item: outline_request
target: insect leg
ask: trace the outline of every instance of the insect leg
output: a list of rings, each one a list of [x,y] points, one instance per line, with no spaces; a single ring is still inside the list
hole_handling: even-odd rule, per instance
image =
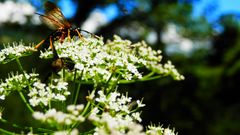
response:
[[[53,48],[52,37],[51,35],[50,37],[50,48],[52,49]]]
[[[79,29],[75,29],[75,31],[76,31],[78,35],[81,40],[84,40],[82,34],[77,30]]]
[[[34,48],[37,49],[44,43],[46,39],[43,40],[37,44]]]
[[[71,39],[70,33],[70,29],[68,29],[68,39],[69,43]]]

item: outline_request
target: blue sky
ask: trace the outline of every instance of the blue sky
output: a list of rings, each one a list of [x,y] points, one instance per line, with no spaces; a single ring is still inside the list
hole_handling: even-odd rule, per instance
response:
[[[209,21],[209,22],[213,22],[217,20],[221,14],[233,13],[237,13],[240,14],[240,0],[199,0],[199,2],[195,2],[193,5],[193,16],[198,16],[204,14],[204,12],[208,11],[207,16],[206,16]]]
[[[69,0],[60,0],[60,2],[58,4],[60,8],[61,8],[64,15],[68,18],[69,18],[74,15],[77,8],[74,3],[75,2],[73,2]],[[103,12],[101,13],[106,14],[107,18],[108,21],[112,21],[114,19],[119,15],[118,12],[118,8],[116,4],[111,4],[103,8],[99,8],[95,9],[99,12]],[[69,10],[69,5],[71,5],[71,10]]]
[[[232,13],[239,13],[240,15],[240,0],[198,0],[198,2],[195,2],[193,5],[193,17],[196,17],[201,15],[205,15],[210,23],[212,23],[216,21],[219,17],[221,14]],[[58,5],[62,10],[64,15],[68,18],[69,18],[74,15],[75,12],[74,12],[77,7],[73,5],[76,5],[71,1],[73,0],[60,0],[60,1],[58,4]],[[119,15],[117,7],[115,4],[112,4],[104,8],[98,9],[96,9],[100,11],[104,14],[105,14],[108,20],[108,21],[112,21],[114,19]],[[70,9],[68,8],[71,7]]]

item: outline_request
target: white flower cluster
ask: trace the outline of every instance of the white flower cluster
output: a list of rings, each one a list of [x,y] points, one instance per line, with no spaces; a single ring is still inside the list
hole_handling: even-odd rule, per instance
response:
[[[0,51],[0,64],[2,63],[4,64],[9,62],[17,58],[18,58],[32,54],[32,53],[37,50],[32,46],[24,46],[24,45],[21,41],[20,43],[16,44],[18,43],[13,43],[13,45],[11,46],[9,45]]]
[[[97,125],[95,129],[94,135],[145,135],[145,133],[143,131],[143,127],[139,124],[133,121],[132,120],[130,117],[124,117],[123,115],[119,114],[112,116],[109,112],[105,112],[98,116],[98,120],[96,120],[95,118],[94,123],[97,123]]]
[[[123,135],[175,135],[174,130],[165,129],[160,126],[149,126],[146,132],[143,131],[143,127],[138,123],[142,121],[138,109],[145,106],[140,100],[132,101],[132,98],[114,91],[115,84],[123,82],[132,82],[136,80],[152,79],[149,77],[159,77],[159,75],[170,75],[177,80],[181,80],[185,78],[180,75],[170,61],[163,64],[160,63],[162,58],[161,51],[154,51],[143,42],[133,44],[127,40],[123,40],[116,35],[112,41],[104,43],[102,38],[90,37],[78,38],[73,37],[70,42],[67,38],[62,44],[55,40],[54,44],[57,54],[62,61],[65,68],[70,68],[67,64],[74,64],[75,73],[70,70],[61,70],[59,73],[60,79],[55,79],[52,77],[49,83],[40,82],[39,75],[34,73],[28,74],[27,73],[14,75],[12,74],[6,79],[0,82],[0,99],[2,100],[13,91],[18,91],[22,96],[24,101],[27,101],[23,95],[27,94],[29,103],[28,107],[34,112],[33,117],[40,121],[56,127],[59,130],[53,134],[79,134],[80,130],[73,129],[88,118],[94,129],[89,131],[95,135],[106,135],[110,134]],[[98,86],[105,86],[103,90],[99,90],[95,96],[95,89],[88,97],[88,103],[84,109],[84,105],[69,105],[65,111],[59,111],[54,108],[54,101],[64,102],[70,94],[71,82],[78,83],[79,80],[79,88],[81,83],[94,83],[95,87],[99,83],[104,83]],[[35,50],[34,47],[24,46],[21,42],[19,45],[15,44],[0,51],[0,63],[6,63],[15,59],[32,54]],[[56,54],[50,49],[40,53],[40,58],[49,58]],[[43,112],[35,112],[31,107],[41,106],[43,108],[47,107],[52,108]],[[142,69],[147,69],[150,73],[146,75],[141,73]],[[2,112],[0,108],[0,118]]]
[[[10,22],[11,23],[25,24],[27,21],[27,17],[29,16],[33,16],[35,11],[34,7],[32,6],[28,3],[15,3],[17,2],[6,0],[8,1],[0,2],[0,27],[1,25],[1,24]]]
[[[70,93],[68,90],[68,83],[60,79],[55,79],[48,85],[40,82],[40,81],[33,83],[33,87],[29,90],[28,96],[31,98],[29,99],[30,105],[35,106],[42,104],[45,106],[47,106],[50,101],[55,101],[53,100],[60,101],[65,101],[67,96],[71,94]]]
[[[141,122],[140,113],[136,112],[137,108],[145,106],[139,101],[137,101],[137,106],[135,109],[132,105],[131,97],[128,97],[116,92],[109,93],[108,97],[102,92],[104,91],[99,91],[98,93],[99,97],[95,99],[98,106],[99,107],[96,107],[91,111],[89,116],[89,120],[93,121],[94,125],[95,123],[97,127],[95,131],[94,135],[113,134],[124,135],[133,135],[137,134],[140,135],[144,134],[142,126],[136,122]]]
[[[10,74],[9,78],[6,78],[4,82],[2,81],[1,80],[0,87],[0,99],[3,100],[5,99],[5,95],[6,96],[12,92],[13,91],[20,91],[24,88],[29,87],[27,86],[38,80],[37,78],[39,75],[34,73],[28,74],[25,73],[25,78],[23,74],[16,75],[12,74]]]
[[[29,74],[25,73],[24,75],[22,74],[17,75],[11,74],[10,74],[9,78],[6,78],[4,82],[2,81],[1,80],[0,87],[0,100],[4,100],[6,96],[10,94],[11,92],[16,91],[28,90],[29,88],[29,91],[24,91],[28,93],[30,105],[35,106],[42,104],[46,107],[50,101],[65,101],[67,96],[71,94],[68,90],[68,83],[60,79],[54,79],[51,83],[47,85],[43,83],[41,83],[39,78],[38,77],[39,75],[35,73],[31,73]]]
[[[175,133],[175,131],[168,128],[164,128],[160,126],[155,126],[152,125],[147,127],[148,128],[146,132],[146,135],[177,135],[177,133]]]
[[[174,79],[179,80],[184,80],[184,76],[180,74],[179,74],[174,65],[172,65],[171,61],[168,61],[168,62],[164,64],[164,66],[165,70],[162,71],[166,71],[164,72],[175,75],[174,76],[173,75]]]
[[[130,115],[133,119],[138,121],[141,122],[141,118],[139,117],[140,115],[136,113],[132,113],[132,110],[131,112],[130,108],[133,109],[133,106],[130,105],[132,101],[131,99],[133,98],[129,97],[128,97],[119,93],[115,91],[116,92],[112,92],[107,96],[105,95],[103,91],[98,91],[99,98],[96,98],[96,102],[97,102],[104,106],[104,110],[105,109],[109,111],[113,111],[115,113],[122,112],[122,113]],[[135,107],[139,108],[144,106],[146,105],[142,104],[138,99],[137,101],[137,106]]]
[[[141,113],[137,112],[138,108],[145,106],[142,102],[138,100],[136,103],[137,103],[137,107],[135,109],[132,103],[131,98],[116,92],[109,93],[109,95],[105,95],[103,91],[98,91],[98,95],[100,96],[95,99],[97,107],[93,108],[89,116],[89,120],[93,122],[96,126],[95,130],[94,135],[144,135],[176,135],[173,130],[168,129],[170,128],[164,128],[160,126],[148,126],[146,132],[143,131],[143,127],[138,123],[136,122],[141,122],[140,114]]]
[[[161,51],[156,51],[147,46],[145,42],[137,43],[133,44],[128,40],[122,40],[119,36],[114,36],[114,40],[104,43],[102,38],[88,37],[83,39],[73,38],[70,42],[66,39],[64,43],[54,42],[54,45],[60,58],[69,58],[73,61],[75,65],[75,69],[83,71],[82,79],[87,81],[91,80],[95,82],[105,82],[111,77],[112,81],[119,79],[127,80],[140,79],[143,77],[139,69],[146,68],[153,72],[157,74],[164,75],[170,75],[179,80],[183,79],[183,75],[182,77],[173,66],[169,66],[170,62],[166,65],[160,64],[162,58]],[[46,51],[41,53],[40,58],[49,58],[52,54],[50,49]]]
[[[45,113],[39,112],[35,112],[33,113],[33,117],[37,120],[48,123],[58,126],[66,125],[67,126],[72,125],[78,123],[84,122],[85,120],[85,118],[80,114],[82,111],[84,107],[83,105],[70,105],[68,106],[67,107],[67,113],[61,112],[63,111],[58,111],[55,109],[50,109]]]

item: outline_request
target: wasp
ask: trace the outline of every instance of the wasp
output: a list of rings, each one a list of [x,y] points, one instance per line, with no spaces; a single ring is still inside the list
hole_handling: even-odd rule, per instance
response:
[[[67,68],[71,70],[72,70],[74,66],[73,61],[69,58],[59,58],[59,57],[55,48],[53,44],[53,42],[58,40],[60,43],[64,43],[63,42],[66,37],[70,40],[72,36],[77,36],[81,39],[84,40],[83,34],[81,33],[86,33],[89,35],[96,37],[99,37],[87,31],[83,30],[82,30],[79,28],[73,28],[71,24],[67,21],[60,9],[53,3],[49,1],[47,1],[44,5],[45,14],[35,13],[38,14],[41,21],[52,29],[54,30],[47,38],[38,43],[35,47],[36,49],[40,48],[41,45],[47,42],[49,42],[49,45],[52,50],[53,54],[53,57],[54,61],[52,62],[52,66],[55,71],[58,71],[62,69],[63,68]]]

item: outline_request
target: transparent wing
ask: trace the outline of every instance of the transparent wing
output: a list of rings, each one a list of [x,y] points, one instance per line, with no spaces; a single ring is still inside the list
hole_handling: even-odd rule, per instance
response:
[[[60,9],[53,3],[49,1],[47,1],[44,6],[45,6],[45,12],[46,16],[49,16],[47,17],[52,19],[50,20],[54,20],[60,24],[62,24],[63,27],[64,25],[64,28],[70,28],[70,24],[69,23],[65,18]]]
[[[50,16],[43,15],[36,13],[41,16],[39,16],[39,17],[41,21],[45,24],[50,28],[54,30],[64,27],[64,24],[63,24],[58,21],[54,19]]]

